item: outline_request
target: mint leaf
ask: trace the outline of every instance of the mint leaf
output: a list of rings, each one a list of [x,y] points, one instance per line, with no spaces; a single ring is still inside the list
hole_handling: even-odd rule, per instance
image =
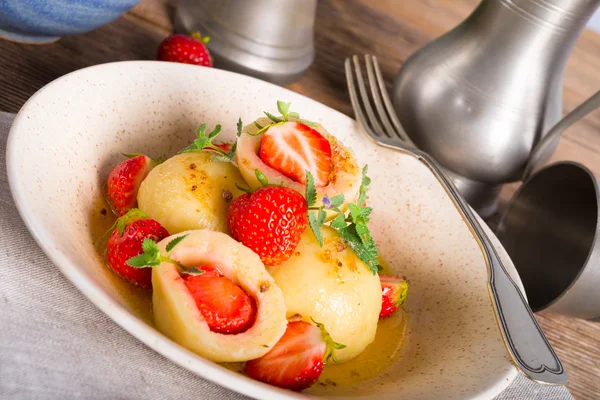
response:
[[[147,254],[143,253],[139,255],[131,258],[126,261],[126,264],[135,268],[143,268],[152,266],[156,266],[160,264],[160,261]]]
[[[268,112],[264,111],[264,113],[269,119],[275,123],[285,122],[284,121],[284,120],[273,115]]]
[[[300,119],[300,117],[298,113],[294,112],[289,112],[287,116],[289,118],[294,118],[298,120]]]
[[[219,124],[217,124],[213,131],[208,135],[208,139],[212,139],[216,137],[221,131],[221,125]]]
[[[217,161],[228,162],[232,162],[235,158],[236,151],[237,147],[237,142],[235,142],[227,153],[223,154],[217,154],[213,155],[212,159]]]
[[[310,171],[306,170],[306,188],[305,197],[307,202],[307,206],[310,207],[314,206],[316,202],[316,189],[314,183],[314,178]]]
[[[288,114],[291,103],[286,103],[278,100],[277,102],[277,106],[278,110],[283,117],[283,119],[287,121]]]
[[[238,121],[236,127],[237,125],[237,137],[240,137],[242,133],[242,130],[243,126],[241,117],[239,117]]]
[[[169,255],[175,246],[176,246],[188,236],[188,234],[186,234],[178,237],[169,242],[166,247],[166,250]]]
[[[142,249],[144,253],[154,256],[158,256],[160,253],[160,251],[156,243],[152,240],[148,238],[144,238],[143,242],[142,243]]]
[[[330,198],[331,207],[339,207],[344,203],[345,199],[345,198],[344,194],[340,194]]]
[[[366,201],[366,195],[367,189],[370,183],[371,183],[371,179],[367,176],[368,166],[366,164],[362,171],[362,178],[361,185],[359,189],[359,195],[358,204],[362,206]]]
[[[197,144],[193,144],[186,147],[178,152],[179,154],[189,152],[195,151],[199,150],[196,145]]]
[[[197,268],[198,267],[193,267],[189,268],[183,269],[180,271],[180,273],[185,274],[192,275],[196,276],[201,275],[205,273],[205,271]]]
[[[347,223],[345,219],[345,215],[344,214],[340,214],[334,218],[331,222],[330,226],[335,229],[341,229],[346,227],[347,225]]]
[[[359,222],[361,216],[360,207],[354,204],[351,203],[347,205],[350,212],[350,217],[352,218],[352,222],[355,223]]]
[[[362,233],[364,236],[364,228],[359,228],[361,234],[358,233],[356,224],[351,224],[346,227],[338,230],[338,232],[348,245],[355,251],[357,255],[367,266],[374,276],[378,271],[378,264],[379,266],[377,248],[371,236],[361,238]],[[363,244],[363,240],[369,244],[367,245]],[[364,225],[365,229],[366,225]]]
[[[268,185],[268,180],[264,174],[260,171],[257,169],[255,169],[255,174],[257,179],[261,184],[263,187]]]
[[[323,246],[323,238],[321,229],[322,225],[322,221],[320,224],[319,221],[319,214],[321,213],[313,212],[312,211],[308,213],[308,217],[309,225],[315,236],[318,242],[321,247]]]

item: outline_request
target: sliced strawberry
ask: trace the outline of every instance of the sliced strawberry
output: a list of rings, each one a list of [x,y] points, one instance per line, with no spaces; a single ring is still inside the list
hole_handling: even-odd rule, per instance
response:
[[[142,253],[142,244],[145,237],[157,242],[170,235],[166,229],[156,221],[151,219],[139,209],[132,209],[125,215],[118,219],[107,242],[106,260],[110,268],[121,277],[130,283],[143,288],[151,288],[151,268],[135,268],[126,264],[129,259]]]
[[[388,317],[398,309],[398,307],[406,302],[408,293],[408,283],[405,279],[391,275],[379,274],[382,290],[382,307],[379,318],[380,320]]]
[[[137,196],[139,188],[142,182],[157,163],[145,155],[136,155],[118,164],[111,172],[108,177],[106,188],[107,199],[113,211],[117,216],[121,216],[125,214],[131,209],[137,207]]]
[[[241,288],[215,268],[210,266],[199,266],[198,269],[205,271],[203,275],[183,275],[183,279],[199,310],[208,324],[211,331],[226,334],[235,334],[243,332],[253,325],[256,317],[256,305],[254,300]]]
[[[324,363],[333,357],[333,350],[346,347],[333,341],[322,324],[313,325],[304,321],[288,322],[287,330],[276,345],[265,355],[257,359],[248,361],[245,366],[245,371],[247,375],[253,378],[282,388],[299,391],[309,387],[318,379],[323,369]]]
[[[314,178],[316,187],[322,187],[328,185],[331,168],[331,147],[329,141],[316,130],[302,123],[296,122],[284,122],[270,127],[263,135],[258,156],[268,165],[293,180],[302,184],[306,184],[306,170],[310,171]]]

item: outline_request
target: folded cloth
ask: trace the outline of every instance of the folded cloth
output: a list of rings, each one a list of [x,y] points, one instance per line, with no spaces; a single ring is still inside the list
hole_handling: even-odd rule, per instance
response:
[[[7,179],[5,154],[7,137],[14,114],[0,113],[0,399],[214,399],[246,399],[246,397],[203,379],[169,361],[139,341],[117,325],[90,302],[71,284],[47,258],[35,242],[24,225],[12,200]],[[531,399],[573,399],[565,387],[544,387],[520,376],[496,400]]]

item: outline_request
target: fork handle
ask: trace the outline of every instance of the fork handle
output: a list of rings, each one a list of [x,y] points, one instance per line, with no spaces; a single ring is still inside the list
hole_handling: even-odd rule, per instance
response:
[[[525,376],[541,383],[556,385],[566,385],[568,378],[559,358],[554,351],[537,322],[522,293],[508,274],[496,250],[469,206],[460,194],[452,181],[435,160],[426,153],[417,150],[413,152],[436,176],[442,184],[463,217],[470,225],[483,253],[488,269],[488,287],[496,315],[505,344],[513,361]]]

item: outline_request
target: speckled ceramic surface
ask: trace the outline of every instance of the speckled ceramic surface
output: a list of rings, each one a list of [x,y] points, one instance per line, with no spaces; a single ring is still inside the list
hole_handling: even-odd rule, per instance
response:
[[[372,398],[440,399],[490,399],[503,390],[517,375],[501,340],[486,287],[486,269],[480,250],[448,197],[431,173],[415,159],[378,146],[368,140],[353,120],[317,102],[276,86],[229,72],[172,63],[148,62],[123,62],[92,67],[72,73],[45,86],[25,104],[13,124],[8,143],[8,174],[13,195],[23,218],[42,248],[66,276],[93,302],[119,324],[148,345],[172,360],[206,378],[237,391],[259,398],[272,398],[275,394],[292,399],[309,395]],[[275,100],[288,101],[303,117],[321,122],[329,131],[354,150],[360,163],[368,163],[373,182],[369,201],[373,207],[372,228],[382,254],[393,268],[410,279],[408,340],[400,356],[381,377],[352,387],[315,389],[303,394],[287,392],[253,381],[199,357],[170,341],[148,324],[124,294],[123,286],[111,279],[98,257],[90,236],[90,214],[101,192],[102,181],[124,152],[140,151],[155,157],[171,155],[192,140],[193,131],[203,121],[210,125],[221,123],[227,136],[233,139],[237,117],[250,121],[260,116],[263,110],[275,111]],[[518,281],[514,267],[496,240],[498,247],[513,278]]]

